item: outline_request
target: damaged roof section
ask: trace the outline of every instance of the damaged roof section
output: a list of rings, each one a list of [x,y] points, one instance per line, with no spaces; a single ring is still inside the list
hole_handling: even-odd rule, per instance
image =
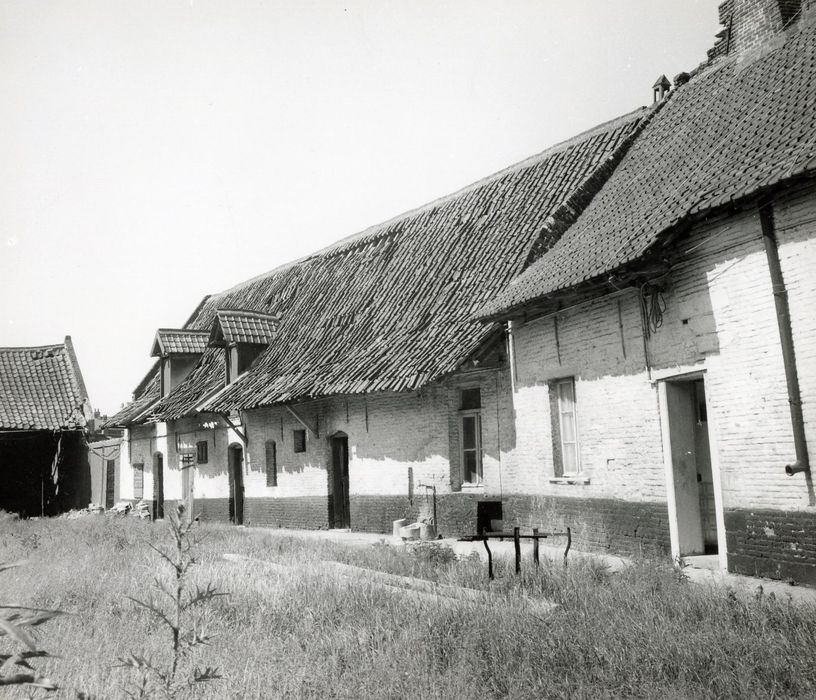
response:
[[[245,376],[224,389],[224,354],[210,348],[190,376],[150,412],[150,420],[171,420],[201,410],[221,412],[319,396],[372,392],[414,390],[457,369],[497,329],[474,320],[473,314],[524,269],[533,249],[551,246],[546,221],[568,201],[583,206],[589,199],[587,182],[597,189],[631,141],[631,136],[650,110],[641,109],[589,131],[447,197],[357,234],[309,257],[277,269],[207,299],[186,328],[211,329],[220,309],[238,309],[279,318],[276,337]],[[236,329],[235,337],[258,338],[263,336]]]
[[[275,336],[279,322],[277,317],[267,314],[243,310],[236,310],[218,309],[216,313],[216,318],[209,336],[209,344],[215,346],[243,344],[266,345],[270,343]]]
[[[0,348],[0,430],[51,430],[82,429],[92,415],[86,389],[73,347],[70,336],[66,336],[63,344],[33,347]]]
[[[767,192],[784,181],[810,174],[816,169],[816,83],[812,78],[816,57],[816,30],[812,17],[799,23],[782,46],[764,54],[723,59],[674,92],[638,137],[606,183],[573,224],[544,255],[479,312],[484,319],[512,315],[531,302],[584,282],[603,279],[644,255],[665,235],[713,209]]]

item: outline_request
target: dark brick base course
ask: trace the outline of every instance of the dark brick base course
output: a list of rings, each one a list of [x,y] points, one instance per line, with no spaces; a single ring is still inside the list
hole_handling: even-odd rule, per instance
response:
[[[623,555],[649,554],[670,555],[670,541],[667,505],[658,503],[637,503],[620,500],[564,498],[523,495],[511,495],[503,499],[503,517],[506,527],[539,528],[550,531],[564,531],[568,525],[572,530],[574,547],[588,551],[611,552]],[[413,521],[428,515],[428,508],[424,500],[415,498],[412,505],[406,497],[390,496],[351,496],[351,522],[353,530],[370,532],[391,533],[392,521],[403,518]],[[438,532],[446,537],[452,537],[477,534],[477,502],[496,498],[480,494],[456,493],[438,496],[437,501]]]
[[[415,497],[412,502],[406,497],[399,496],[351,495],[350,500],[351,529],[355,531],[392,534],[393,521],[404,518],[413,523],[421,518],[431,521],[432,503],[430,497]],[[437,495],[437,532],[445,537],[453,537],[476,533],[476,514],[477,502],[486,498],[482,495],[463,493]]]
[[[307,497],[277,498],[246,498],[244,504],[244,518],[247,525],[304,529],[325,529],[329,528],[328,515],[328,496],[309,496]]]
[[[316,496],[314,497],[280,498],[244,498],[244,524],[250,526],[280,527],[302,529],[328,529],[328,496]],[[195,499],[194,512],[204,521],[219,522],[229,522],[230,505],[228,498],[216,498],[212,499]]]
[[[797,582],[816,585],[816,511],[736,510],[726,510],[725,515],[726,538],[728,554],[728,570],[734,573],[778,579],[792,579]]]
[[[504,498],[504,521],[508,526],[538,527],[544,530],[562,532],[569,526],[572,532],[573,546],[584,551],[606,552],[629,556],[643,554],[670,555],[671,550],[667,507],[665,503],[636,502],[614,499],[590,499],[546,496],[512,495]]]
[[[573,531],[573,547],[588,551],[610,552],[623,555],[651,554],[670,555],[667,505],[657,503],[640,503],[609,499],[588,499],[522,495],[510,495],[503,499],[503,517],[506,527],[540,528],[551,531],[563,531],[568,525]],[[245,498],[244,521],[247,525],[312,529],[328,529],[328,495],[292,498]],[[351,528],[355,531],[391,534],[393,521],[403,518],[413,522],[422,518],[429,519],[432,508],[431,498],[415,497],[412,502],[401,496],[369,496],[351,495],[350,500]],[[455,493],[437,496],[438,531],[442,536],[451,537],[477,534],[477,502],[498,499],[483,494]],[[229,499],[195,499],[195,512],[204,520],[229,523]]]

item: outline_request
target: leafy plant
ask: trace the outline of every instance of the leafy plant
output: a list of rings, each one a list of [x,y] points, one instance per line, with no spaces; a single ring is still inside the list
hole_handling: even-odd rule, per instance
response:
[[[37,673],[36,669],[29,663],[32,659],[50,657],[49,653],[39,648],[38,644],[27,628],[36,627],[61,614],[59,610],[40,609],[22,605],[7,603],[0,603],[0,636],[7,636],[24,649],[10,654],[0,652],[0,686],[21,685],[48,690],[55,690],[59,687],[51,680]],[[4,563],[0,562],[0,572],[21,565],[25,562]]]
[[[163,665],[145,655],[131,652],[127,657],[119,659],[121,666],[140,671],[141,677],[137,687],[125,691],[132,698],[156,697],[157,692],[174,699],[198,683],[221,679],[218,670],[212,667],[200,668],[193,663],[194,649],[208,643],[211,638],[206,632],[200,616],[195,615],[198,610],[218,597],[225,595],[208,582],[205,586],[191,585],[188,579],[191,568],[198,563],[195,554],[196,541],[192,533],[193,521],[184,519],[184,506],[179,504],[169,518],[169,528],[172,538],[172,548],[168,551],[147,543],[161,558],[161,562],[169,569],[167,577],[155,576],[153,583],[154,591],[146,601],[128,596],[134,603],[148,611],[169,633],[169,664]]]

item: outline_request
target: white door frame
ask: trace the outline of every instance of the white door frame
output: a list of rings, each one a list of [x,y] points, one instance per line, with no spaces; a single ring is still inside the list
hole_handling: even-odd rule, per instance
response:
[[[718,561],[720,570],[727,571],[727,552],[719,455],[717,443],[716,416],[713,408],[710,387],[705,370],[697,368],[691,371],[678,371],[672,374],[664,374],[653,381],[657,384],[668,511],[672,561],[679,562],[680,558],[679,529],[671,445],[671,434],[666,385],[670,381],[691,381],[700,379],[704,382],[711,468],[713,485],[718,546]]]

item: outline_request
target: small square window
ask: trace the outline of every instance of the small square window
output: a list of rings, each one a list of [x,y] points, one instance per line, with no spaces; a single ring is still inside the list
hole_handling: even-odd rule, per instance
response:
[[[205,439],[204,441],[198,441],[196,444],[196,462],[199,464],[204,464],[208,462],[208,443]]]
[[[133,463],[133,483],[134,499],[141,500],[144,494],[144,463]]]
[[[298,453],[306,452],[306,431],[303,429],[298,429],[293,431],[293,452]]]

